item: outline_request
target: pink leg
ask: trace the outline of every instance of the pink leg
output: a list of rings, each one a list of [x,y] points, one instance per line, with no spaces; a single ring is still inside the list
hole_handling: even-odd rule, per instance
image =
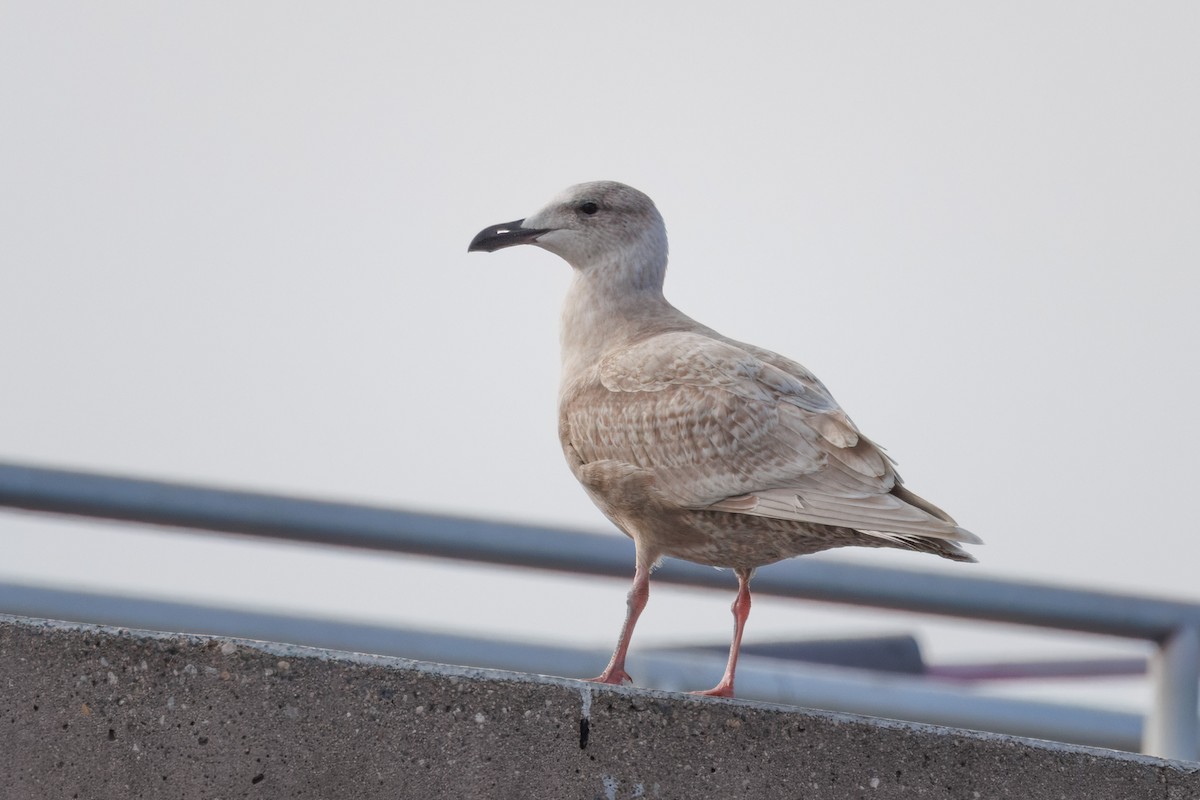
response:
[[[625,669],[625,662],[633,630],[638,618],[645,606],[649,595],[649,568],[642,565],[640,559],[635,571],[634,581],[627,597],[627,613],[616,648],[607,666],[602,674],[590,680],[595,682],[618,685],[633,682]]]
[[[737,569],[736,573],[739,581],[739,588],[737,596],[732,606],[732,611],[735,621],[735,628],[726,669],[721,681],[712,689],[694,694],[707,696],[730,697],[734,696],[734,679],[744,627],[751,607],[751,598],[749,586],[753,573],[752,569]]]

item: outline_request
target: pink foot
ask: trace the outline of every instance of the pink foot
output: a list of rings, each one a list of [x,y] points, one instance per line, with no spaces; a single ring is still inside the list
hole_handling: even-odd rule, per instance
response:
[[[593,682],[612,685],[623,685],[632,684],[632,678],[622,669],[606,669],[604,673],[594,678],[588,679],[589,682]]]
[[[722,697],[734,697],[733,685],[722,682],[712,689],[704,691],[691,692],[691,694],[699,696]]]

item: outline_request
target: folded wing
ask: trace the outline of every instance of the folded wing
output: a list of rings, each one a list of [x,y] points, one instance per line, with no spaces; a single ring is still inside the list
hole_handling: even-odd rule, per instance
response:
[[[847,527],[893,540],[916,536],[972,543],[980,541],[941,510],[904,488],[890,458],[855,427],[822,384],[802,366],[767,351],[700,333],[674,332],[656,336],[608,356],[598,365],[598,379],[566,399],[562,410],[572,446],[584,464],[605,459],[623,462],[651,473],[664,497],[686,509],[706,509]]]

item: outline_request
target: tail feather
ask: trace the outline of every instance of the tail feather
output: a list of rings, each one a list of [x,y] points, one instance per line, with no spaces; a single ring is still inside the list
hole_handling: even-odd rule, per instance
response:
[[[976,558],[954,542],[942,539],[909,534],[901,534],[879,531],[862,530],[861,532],[887,541],[898,548],[937,555],[954,561],[972,563],[978,562]]]

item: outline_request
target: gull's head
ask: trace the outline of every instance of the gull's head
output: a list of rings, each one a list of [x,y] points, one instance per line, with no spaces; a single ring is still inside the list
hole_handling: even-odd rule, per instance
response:
[[[541,209],[523,220],[492,226],[483,230],[471,241],[468,250],[489,252],[519,244],[533,244],[558,255],[581,272],[618,269],[642,280],[657,280],[660,287],[667,258],[667,244],[665,227],[661,216],[649,197],[636,189],[618,182],[599,181],[575,185],[562,192]]]

